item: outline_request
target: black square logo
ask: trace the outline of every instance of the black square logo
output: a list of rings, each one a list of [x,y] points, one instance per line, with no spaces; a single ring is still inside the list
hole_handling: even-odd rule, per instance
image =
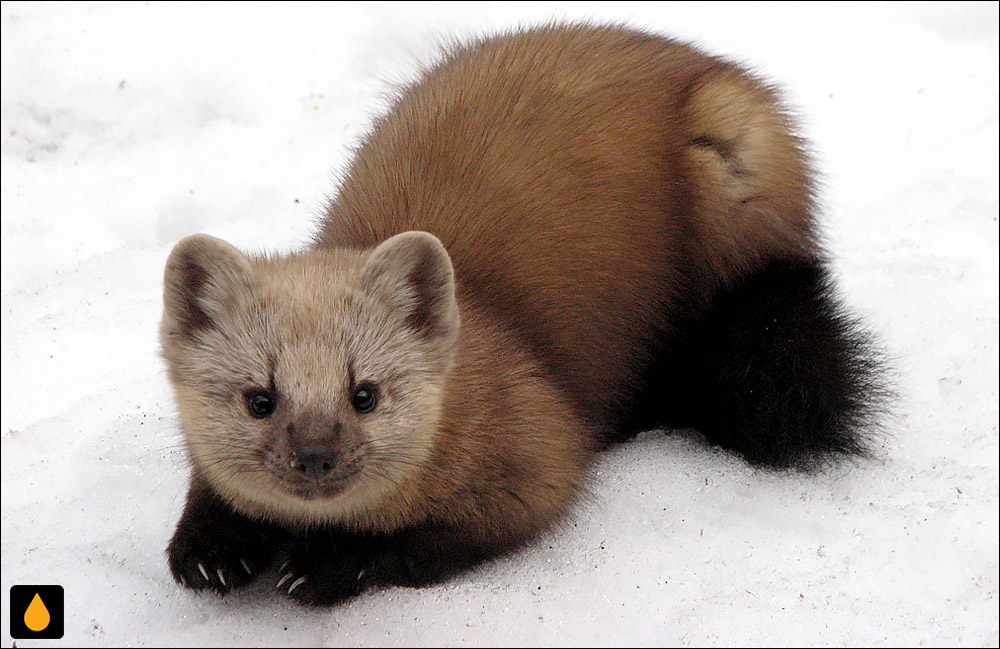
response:
[[[20,585],[10,587],[10,636],[16,639],[55,639],[62,638],[64,634],[64,588],[58,585]]]

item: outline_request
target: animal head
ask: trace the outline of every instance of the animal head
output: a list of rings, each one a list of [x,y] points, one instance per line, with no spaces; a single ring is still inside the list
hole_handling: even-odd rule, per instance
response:
[[[215,237],[196,234],[177,243],[166,264],[161,343],[179,406],[181,423],[192,462],[218,493],[247,514],[294,522],[366,521],[384,498],[398,498],[428,460],[442,408],[442,395],[461,327],[450,258],[439,240],[425,232],[407,232],[390,238],[371,251],[317,250],[281,258],[251,257]]]

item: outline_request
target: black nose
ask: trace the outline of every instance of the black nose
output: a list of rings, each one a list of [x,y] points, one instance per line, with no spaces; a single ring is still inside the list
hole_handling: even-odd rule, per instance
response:
[[[338,454],[333,448],[327,445],[310,445],[301,448],[292,456],[292,467],[296,470],[313,479],[322,479],[333,469],[337,462]]]

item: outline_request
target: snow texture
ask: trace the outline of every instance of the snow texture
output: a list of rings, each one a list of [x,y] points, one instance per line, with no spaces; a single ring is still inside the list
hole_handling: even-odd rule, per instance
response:
[[[9,586],[52,582],[66,587],[66,631],[61,646],[406,645],[776,645],[998,645],[998,4],[767,4],[579,3],[469,4],[3,3],[2,17],[2,624],[9,633]],[[306,610],[273,593],[270,575],[248,591],[224,599],[183,591],[170,578],[163,553],[183,503],[187,469],[174,406],[157,345],[163,263],[173,243],[194,231],[212,233],[248,250],[288,251],[305,243],[355,144],[392,93],[448,40],[554,19],[616,20],[697,42],[710,51],[745,62],[783,88],[813,146],[823,178],[822,217],[842,295],[891,353],[898,396],[876,459],[813,475],[762,472],[689,436],[654,431],[601,457],[589,497],[564,524],[523,551],[434,588],[382,590],[330,610]]]

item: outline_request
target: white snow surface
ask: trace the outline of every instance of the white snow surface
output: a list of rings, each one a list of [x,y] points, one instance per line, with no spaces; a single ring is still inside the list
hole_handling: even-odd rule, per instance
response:
[[[998,646],[998,4],[678,4],[668,3],[368,4],[2,3],[2,20],[2,625],[9,635],[9,587],[19,584],[61,584],[66,594],[65,638],[52,641],[17,641],[17,646],[556,645]],[[385,588],[329,610],[303,609],[273,591],[273,575],[228,598],[182,590],[170,578],[163,553],[184,502],[187,470],[175,407],[158,349],[162,267],[172,244],[189,233],[210,232],[248,250],[286,251],[305,245],[351,151],[398,83],[409,80],[442,42],[554,19],[620,21],[696,42],[712,52],[744,62],[782,87],[812,145],[822,177],[822,219],[843,299],[879,338],[891,356],[897,397],[874,459],[811,475],[761,472],[688,436],[653,431],[600,457],[589,497],[565,523],[516,554],[429,589]]]

